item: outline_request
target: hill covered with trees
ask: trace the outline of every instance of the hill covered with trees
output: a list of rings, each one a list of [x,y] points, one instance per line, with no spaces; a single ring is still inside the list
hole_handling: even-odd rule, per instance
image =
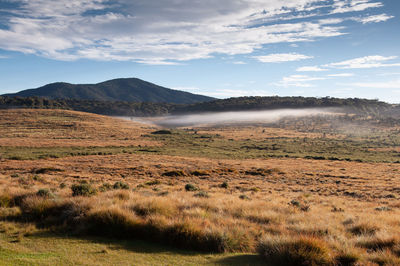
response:
[[[163,87],[135,78],[122,78],[107,81],[95,84],[82,84],[56,83],[48,84],[40,88],[24,90],[17,93],[2,95],[4,96],[13,97],[17,96],[22,97],[43,97],[49,99],[66,99],[83,100],[106,101],[148,102],[157,103],[164,103],[187,104],[210,101],[214,100],[214,98],[182,91],[174,90]]]

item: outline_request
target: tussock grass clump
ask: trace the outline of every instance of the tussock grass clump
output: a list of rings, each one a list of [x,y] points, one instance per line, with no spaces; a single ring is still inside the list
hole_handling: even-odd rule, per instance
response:
[[[360,260],[360,255],[355,253],[344,253],[344,252],[339,254],[335,256],[336,265],[345,266],[349,266],[358,265],[358,261]]]
[[[96,194],[97,192],[97,190],[89,184],[87,183],[82,183],[80,184],[73,184],[71,187],[72,192],[72,196],[91,196]]]
[[[200,191],[194,195],[195,197],[204,198],[208,198],[210,197],[208,193],[205,191]]]
[[[360,223],[349,228],[348,231],[354,235],[360,236],[361,235],[375,235],[376,233],[379,229],[377,226],[365,223]]]
[[[328,247],[325,242],[316,238],[307,238],[303,237],[298,239],[282,238],[263,238],[259,243],[257,248],[260,255],[264,257],[267,263],[271,263],[273,265],[291,265],[295,266],[300,265],[333,265],[333,260],[331,256],[331,251]]]
[[[173,177],[177,177],[184,176],[186,175],[184,171],[180,170],[171,170],[173,171],[168,171],[163,173],[162,176]]]
[[[211,174],[207,171],[203,170],[195,170],[189,173],[192,175],[197,176],[208,176]]]
[[[385,239],[381,238],[373,238],[365,240],[358,242],[358,244],[357,245],[364,248],[375,251],[387,249],[393,249],[396,245],[399,242],[393,237]]]
[[[199,188],[193,184],[189,183],[185,185],[185,190],[188,191],[195,191],[199,190]]]
[[[54,197],[53,193],[48,189],[39,189],[36,194],[37,196],[42,197],[48,198],[53,197]]]

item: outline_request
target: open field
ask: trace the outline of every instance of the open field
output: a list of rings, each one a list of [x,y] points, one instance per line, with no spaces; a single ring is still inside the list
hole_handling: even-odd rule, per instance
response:
[[[400,264],[400,142],[399,126],[370,126],[354,132],[348,125],[334,129],[327,125],[297,121],[284,124],[201,128],[185,128],[163,131],[151,126],[101,116],[69,111],[35,110],[0,111],[0,188],[1,220],[0,257],[4,264],[89,264],[98,263],[127,264],[258,265],[396,265]],[[66,250],[76,251],[82,257],[73,259]]]

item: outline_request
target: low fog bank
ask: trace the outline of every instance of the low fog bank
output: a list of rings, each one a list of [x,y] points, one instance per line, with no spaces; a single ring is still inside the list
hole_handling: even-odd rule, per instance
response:
[[[211,125],[241,124],[264,123],[269,123],[278,122],[280,119],[289,117],[293,118],[320,115],[327,115],[337,113],[339,109],[333,108],[310,108],[306,109],[280,109],[256,111],[242,111],[220,112],[193,114],[173,115],[169,116],[145,118],[133,117],[124,117],[124,119],[129,119],[133,121],[167,127],[181,127],[188,126]]]

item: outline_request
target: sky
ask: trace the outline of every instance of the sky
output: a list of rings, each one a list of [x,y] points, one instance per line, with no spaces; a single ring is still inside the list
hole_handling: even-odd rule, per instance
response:
[[[0,0],[0,94],[39,87],[52,82],[87,83],[96,83],[115,78],[136,77],[166,87],[221,98],[244,96],[278,96],[353,97],[375,99],[400,104],[400,1],[394,0],[194,0]]]

